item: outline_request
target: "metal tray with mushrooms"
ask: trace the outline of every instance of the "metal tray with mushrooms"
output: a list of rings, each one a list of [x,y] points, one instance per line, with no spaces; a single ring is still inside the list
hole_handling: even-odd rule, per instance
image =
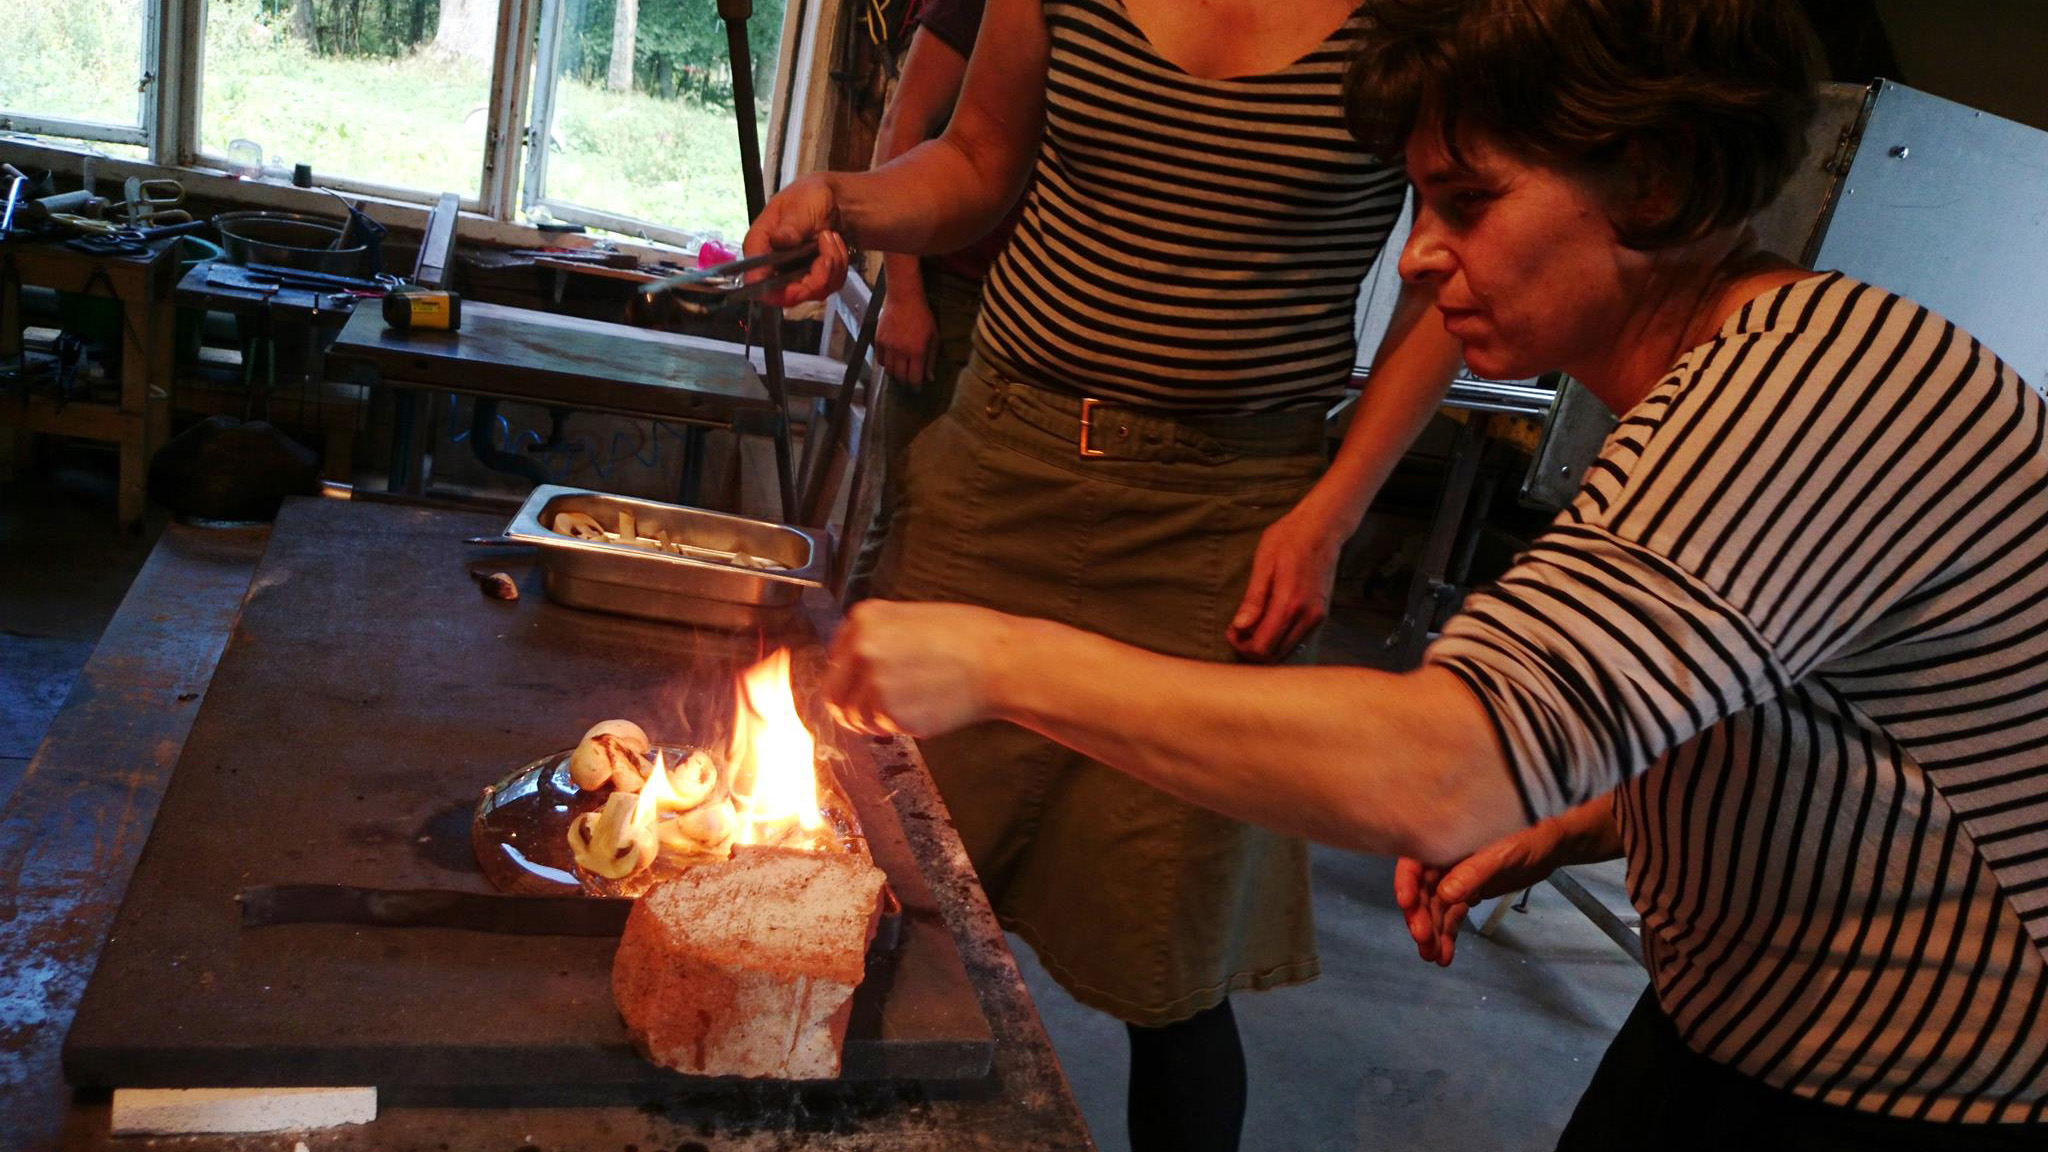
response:
[[[575,607],[716,628],[743,629],[777,623],[794,609],[806,588],[822,587],[827,569],[827,539],[813,530],[683,506],[568,487],[545,485],[535,488],[504,533],[504,539],[534,546],[539,552],[545,591],[552,600]]]

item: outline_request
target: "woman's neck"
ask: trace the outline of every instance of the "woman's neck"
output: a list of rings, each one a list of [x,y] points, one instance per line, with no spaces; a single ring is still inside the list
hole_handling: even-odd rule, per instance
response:
[[[1646,302],[1621,329],[1608,361],[1572,374],[1619,414],[1641,402],[1684,351],[1706,342],[1746,303],[1767,291],[1812,275],[1807,270],[1759,247],[1754,233],[1745,227],[1720,231],[1665,254],[1653,262],[1640,298]]]

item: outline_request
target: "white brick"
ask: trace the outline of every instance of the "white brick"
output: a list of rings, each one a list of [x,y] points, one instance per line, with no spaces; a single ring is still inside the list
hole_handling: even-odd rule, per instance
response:
[[[376,1117],[376,1089],[372,1087],[296,1087],[280,1088],[120,1089],[113,1094],[112,1131],[114,1135],[165,1135],[211,1133],[243,1133],[300,1130],[370,1122]]]

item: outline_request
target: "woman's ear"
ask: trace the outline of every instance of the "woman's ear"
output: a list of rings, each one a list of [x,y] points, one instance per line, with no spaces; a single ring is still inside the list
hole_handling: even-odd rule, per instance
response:
[[[1679,213],[1685,199],[1684,174],[1690,167],[1685,160],[1692,153],[1693,135],[1689,129],[1680,127],[1667,137],[1650,141],[1639,137],[1624,146],[1610,186],[1614,196],[1612,216],[1618,235],[1627,243],[1632,237],[1660,234]]]

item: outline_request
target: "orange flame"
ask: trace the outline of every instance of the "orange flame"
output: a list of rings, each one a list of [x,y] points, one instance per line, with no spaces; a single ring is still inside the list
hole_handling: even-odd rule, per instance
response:
[[[740,843],[780,842],[794,827],[812,833],[824,826],[817,793],[815,741],[797,713],[791,678],[791,659],[788,649],[780,649],[747,671],[741,679],[728,760],[734,792],[741,805],[742,827],[738,837]]]
[[[633,815],[635,827],[652,828],[662,812],[679,808],[676,794],[667,774],[661,750],[656,750],[650,772],[638,796]]]

